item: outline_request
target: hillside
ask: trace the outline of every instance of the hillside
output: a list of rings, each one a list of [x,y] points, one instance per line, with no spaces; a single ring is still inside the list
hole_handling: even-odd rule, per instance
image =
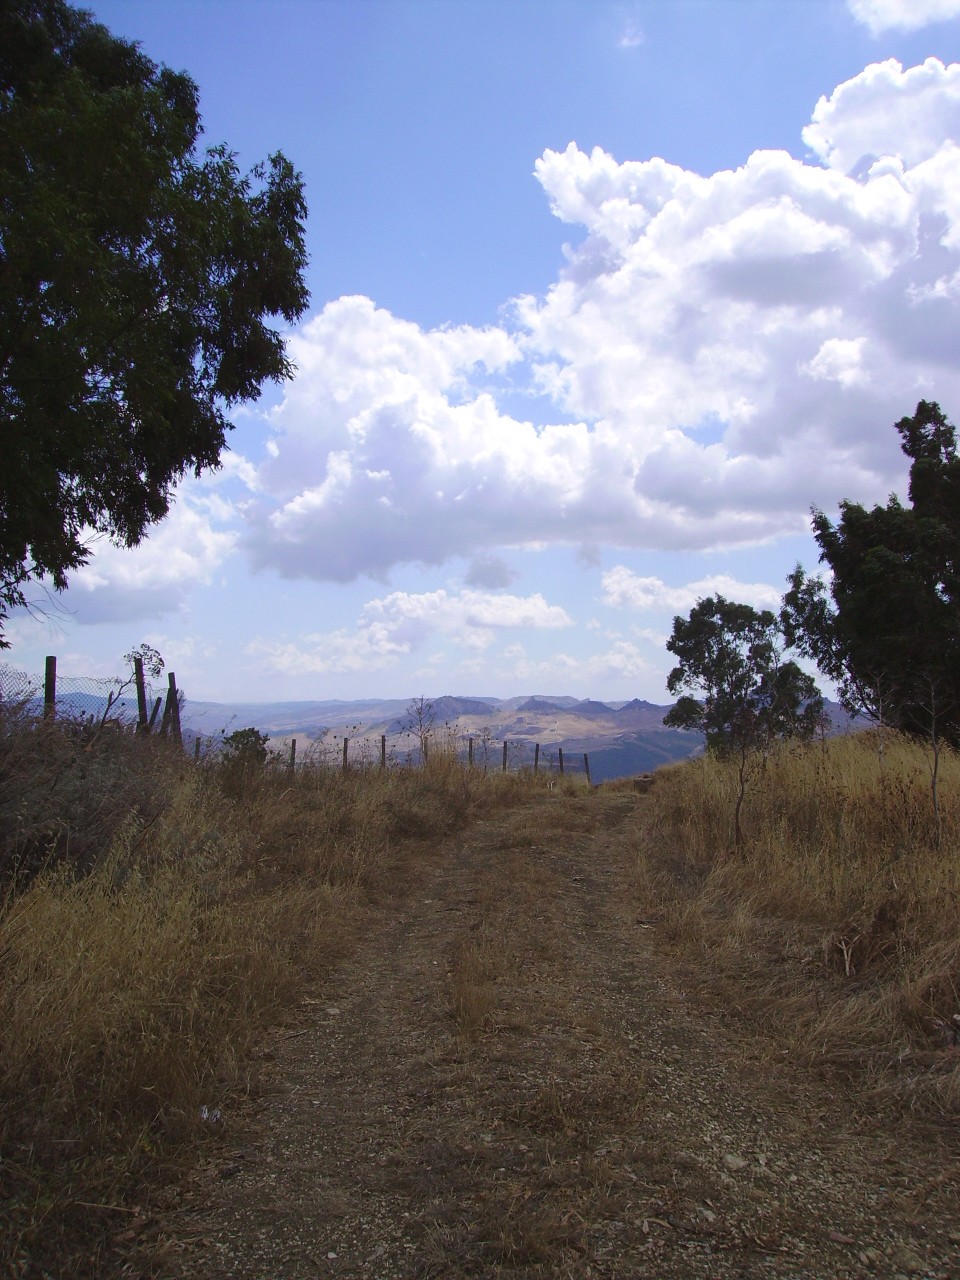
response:
[[[510,765],[533,765],[535,744],[540,744],[544,768],[555,767],[558,747],[573,757],[572,764],[578,768],[583,752],[589,755],[591,776],[596,782],[626,777],[694,756],[702,749],[702,737],[698,733],[666,728],[662,721],[670,707],[637,699],[615,706],[595,700],[538,694],[507,699],[441,696],[429,702],[428,718],[435,731],[456,737],[464,752],[467,739],[474,738],[479,760],[493,765],[503,742],[510,743]],[[301,749],[313,743],[328,754],[339,753],[344,735],[350,738],[356,758],[379,758],[381,734],[386,736],[389,755],[404,760],[417,745],[412,699],[336,701],[225,704],[187,700],[183,715],[185,734],[214,737],[248,725],[268,734],[282,751],[295,736]],[[851,722],[838,704],[826,703],[834,732],[844,732],[865,722]]]
[[[700,735],[664,728],[662,721],[669,707],[636,700],[616,708],[599,701],[538,694],[507,699],[441,696],[428,703],[434,730],[451,733],[463,742],[473,737],[486,763],[493,763],[497,746],[509,742],[511,764],[532,764],[535,744],[540,743],[545,767],[556,760],[556,750],[590,756],[591,774],[596,782],[626,776],[691,756],[701,748]],[[373,700],[226,704],[188,700],[182,713],[185,732],[213,737],[248,725],[268,734],[281,747],[295,736],[339,751],[343,735],[349,736],[357,751],[372,757],[379,751],[380,735],[388,737],[388,752],[401,758],[414,746],[411,732],[415,723],[411,700]]]

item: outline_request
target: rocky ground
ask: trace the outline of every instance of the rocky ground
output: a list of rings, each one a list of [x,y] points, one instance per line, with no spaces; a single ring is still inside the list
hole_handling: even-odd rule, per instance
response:
[[[795,1062],[790,1044],[776,1042],[686,975],[682,982],[658,945],[658,924],[637,918],[627,831],[638,819],[639,795],[598,791],[574,800],[548,791],[537,803],[485,820],[414,864],[402,892],[374,912],[363,944],[277,1033],[254,1093],[240,1108],[211,1116],[218,1132],[203,1163],[137,1236],[123,1272],[156,1280],[402,1280],[471,1277],[817,1278],[922,1276],[960,1278],[959,1145],[950,1129],[872,1114]]]

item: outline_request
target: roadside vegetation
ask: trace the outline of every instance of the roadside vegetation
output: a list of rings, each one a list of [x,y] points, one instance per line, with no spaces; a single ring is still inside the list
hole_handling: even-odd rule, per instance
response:
[[[294,771],[263,753],[260,736],[237,736],[217,757],[197,763],[168,743],[120,729],[38,720],[7,706],[0,718],[0,1180],[3,1264],[17,1277],[54,1258],[76,1276],[100,1274],[115,1243],[138,1230],[143,1196],[192,1161],[191,1153],[238,1096],[257,1088],[258,1060],[271,1040],[286,1033],[304,995],[355,943],[374,911],[401,900],[453,833],[509,807],[534,846],[545,837],[543,802],[549,787],[552,840],[561,842],[598,820],[584,781],[466,768],[437,736],[422,768],[335,769],[308,762]],[[954,1113],[960,1108],[957,1042],[960,1038],[960,758],[945,748],[937,759],[938,805],[931,803],[931,747],[880,728],[844,738],[772,740],[758,753],[745,791],[736,755],[714,753],[658,772],[633,821],[622,826],[623,858],[635,866],[635,909],[693,997],[743,1018],[746,1031],[764,1033],[771,1050],[841,1074],[860,1096],[888,1105]],[[468,1040],[486,1024],[495,956],[479,934],[453,965],[453,1011]]]
[[[98,1273],[98,1251],[113,1234],[137,1229],[135,1191],[216,1123],[223,1100],[252,1086],[257,1049],[304,990],[350,948],[369,906],[401,893],[419,857],[476,816],[516,802],[536,784],[527,776],[466,769],[437,741],[423,769],[338,770],[307,764],[294,772],[263,757],[259,736],[238,737],[216,758],[197,764],[167,742],[135,735],[117,726],[44,721],[8,706],[0,711],[0,1216],[0,1263],[14,1275],[31,1275],[25,1259],[42,1255],[77,1275]]]
[[[778,617],[718,597],[699,601],[686,620],[677,616],[667,647],[679,660],[667,683],[672,693],[690,690],[667,715],[667,722],[702,729],[707,743],[702,760],[661,771],[649,805],[638,863],[639,893],[678,953],[700,961],[723,983],[728,1004],[763,1012],[784,1051],[869,1079],[877,1097],[956,1111],[960,1106],[960,756],[960,467],[955,430],[936,403],[923,401],[895,426],[910,464],[909,506],[893,495],[884,507],[842,502],[836,524],[814,509],[812,525],[828,577],[815,577],[796,567]],[[874,726],[858,735],[827,739],[813,679],[785,655],[792,650],[835,685],[845,710]]]
[[[691,980],[715,986],[731,1009],[766,1024],[774,1050],[838,1071],[880,1102],[956,1112],[960,1107],[960,757],[945,750],[936,763],[939,787],[937,808],[931,803],[932,749],[904,735],[878,729],[812,743],[781,741],[760,758],[741,803],[739,840],[735,827],[740,784],[737,758],[713,755],[658,771],[637,837],[637,889],[640,912],[658,927],[658,939],[690,966]]]

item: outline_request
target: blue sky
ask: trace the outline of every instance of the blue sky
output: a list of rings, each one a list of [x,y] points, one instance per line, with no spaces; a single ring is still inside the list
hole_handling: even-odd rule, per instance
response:
[[[960,0],[429,0],[95,0],[92,11],[112,30],[198,82],[207,143],[228,142],[245,168],[280,148],[305,175],[312,306],[290,339],[297,377],[238,413],[223,471],[182,487],[170,518],[133,552],[103,544],[45,616],[12,618],[6,661],[34,672],[55,652],[65,674],[115,674],[131,646],[147,640],[162,651],[190,697],[230,700],[546,692],[664,701],[671,617],[713,591],[761,605],[774,604],[795,561],[817,562],[807,525],[811,503],[832,511],[840,500],[881,501],[906,478],[892,424],[925,397],[960,416]]]

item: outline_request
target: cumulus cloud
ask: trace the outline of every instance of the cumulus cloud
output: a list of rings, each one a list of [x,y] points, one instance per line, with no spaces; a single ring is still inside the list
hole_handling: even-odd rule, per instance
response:
[[[291,576],[346,582],[364,574],[385,580],[394,564],[438,564],[458,555],[473,559],[467,585],[489,589],[508,585],[495,556],[500,547],[558,544],[670,549],[732,548],[804,532],[811,503],[829,508],[840,499],[881,500],[902,481],[904,465],[892,424],[924,397],[938,399],[948,411],[960,401],[960,150],[960,68],[933,60],[906,70],[893,60],[869,67],[819,102],[802,137],[811,154],[805,161],[782,151],[757,151],[738,168],[703,176],[658,158],[620,163],[601,149],[545,151],[535,170],[555,216],[583,230],[546,295],[515,299],[500,326],[423,329],[356,296],[333,301],[297,333],[290,350],[300,372],[274,415],[270,455],[251,482],[244,540],[254,564]],[[520,420],[500,408],[501,389],[532,391],[553,399],[557,420],[542,425]]]
[[[502,557],[491,555],[480,555],[472,562],[465,576],[465,581],[468,586],[485,588],[494,590],[507,587],[518,575],[517,571],[513,570]]]
[[[247,651],[278,672],[354,672],[391,666],[401,657],[411,654],[438,635],[447,637],[469,652],[480,653],[489,647],[497,633],[505,629],[553,629],[571,626],[573,621],[562,608],[549,604],[539,592],[525,597],[466,589],[454,594],[441,589],[424,593],[395,592],[366,602],[355,628],[307,635],[301,643],[256,641]]]
[[[506,647],[502,655],[507,664],[509,672],[515,679],[526,681],[574,682],[584,689],[598,682],[612,683],[619,680],[633,680],[649,674],[655,669],[632,641],[623,640],[613,643],[609,649],[595,652],[586,657],[577,657],[559,651],[546,658],[531,659],[521,643]]]
[[[208,585],[217,569],[233,551],[239,538],[235,529],[222,527],[236,517],[232,504],[215,492],[206,492],[204,485],[188,481],[181,489],[166,519],[152,529],[148,537],[135,549],[121,548],[104,539],[92,543],[92,556],[87,565],[71,576],[66,606],[80,623],[99,623],[153,618],[183,610],[189,591],[197,585]]]
[[[893,29],[909,31],[919,29],[932,23],[946,20],[960,16],[960,0],[848,0],[848,6],[854,17],[869,28],[874,35]]]
[[[866,174],[865,189],[870,190],[870,166],[880,160],[886,160],[875,172],[874,179],[888,177],[909,191],[911,183],[905,180],[905,171],[953,147],[950,140],[960,135],[960,64],[946,65],[932,56],[921,65],[905,69],[895,58],[871,66],[818,101],[810,124],[803,129],[803,140],[823,163],[846,174],[857,169]]]
[[[608,605],[642,610],[686,613],[701,599],[715,595],[760,608],[778,608],[783,592],[765,583],[745,583],[725,574],[712,575],[695,582],[676,587],[670,586],[657,577],[641,577],[622,565],[613,567],[602,575],[603,601]]]

